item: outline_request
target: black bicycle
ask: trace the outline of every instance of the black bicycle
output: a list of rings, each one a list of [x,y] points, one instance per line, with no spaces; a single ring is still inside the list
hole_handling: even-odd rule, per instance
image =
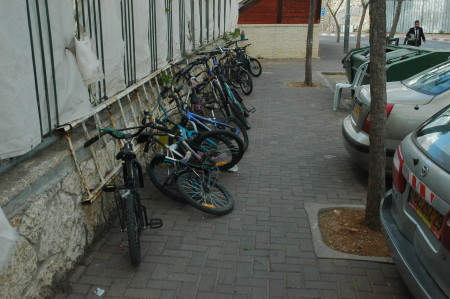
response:
[[[122,167],[124,186],[106,185],[102,188],[106,192],[115,192],[115,196],[116,206],[122,231],[126,232],[128,236],[128,244],[132,264],[136,267],[140,264],[141,260],[140,237],[141,232],[148,227],[152,229],[160,228],[163,224],[161,219],[156,218],[148,219],[146,208],[141,204],[139,192],[139,188],[143,188],[144,184],[141,165],[136,158],[136,154],[133,149],[132,140],[143,132],[146,126],[126,128],[120,130],[100,129],[100,134],[92,138],[85,143],[83,147],[88,147],[98,140],[102,136],[107,134],[116,139],[125,140],[124,145],[120,151],[116,154],[116,159],[122,161]],[[122,132],[134,129],[138,129],[137,133],[129,134]]]

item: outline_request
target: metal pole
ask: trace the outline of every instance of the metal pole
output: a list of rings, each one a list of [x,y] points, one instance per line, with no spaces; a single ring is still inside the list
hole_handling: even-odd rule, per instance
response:
[[[344,42],[344,54],[348,53],[349,41],[349,35],[350,17],[350,0],[347,0],[346,5],[345,25]]]

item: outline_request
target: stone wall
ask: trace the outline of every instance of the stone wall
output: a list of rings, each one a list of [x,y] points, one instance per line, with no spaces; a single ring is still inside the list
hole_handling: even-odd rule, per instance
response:
[[[0,205],[13,226],[17,228],[20,235],[15,252],[6,271],[0,277],[0,298],[41,298],[51,295],[53,285],[63,280],[67,274],[81,258],[98,235],[106,228],[112,219],[117,219],[113,194],[103,193],[91,204],[82,204],[82,200],[87,197],[81,177],[84,177],[89,189],[93,189],[100,184],[99,171],[105,178],[119,163],[113,157],[119,149],[118,143],[108,136],[92,146],[98,157],[98,171],[90,149],[83,148],[83,144],[86,140],[85,133],[79,125],[70,134],[82,175],[78,171],[70,151],[67,138],[64,134],[52,145],[4,174],[0,175]],[[122,115],[126,116],[128,126],[132,126],[136,123],[133,119],[135,114],[141,110],[136,99],[139,92],[142,100],[144,94],[138,90],[132,94],[129,101],[125,99],[122,103],[124,114],[119,109],[117,102],[99,114],[103,127],[111,127],[109,114],[114,115],[116,127],[123,127],[125,123]],[[95,122],[92,117],[85,124],[93,137],[95,133]],[[152,155],[140,153],[139,158],[144,166],[150,159]],[[114,180],[121,182],[120,173]]]
[[[240,24],[240,29],[245,32],[246,37],[252,45],[248,49],[248,53],[254,57],[267,58],[305,58],[306,54],[306,50],[307,24],[262,24],[252,25]],[[313,54],[313,58],[318,58],[319,36],[319,25],[314,25],[314,31]]]

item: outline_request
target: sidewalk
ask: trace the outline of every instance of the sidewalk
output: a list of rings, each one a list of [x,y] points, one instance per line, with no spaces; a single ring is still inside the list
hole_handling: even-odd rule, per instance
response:
[[[310,224],[304,208],[305,203],[335,203],[362,204],[366,195],[367,175],[351,162],[342,145],[341,126],[346,111],[332,112],[332,92],[327,86],[320,71],[343,72],[341,62],[341,46],[333,42],[321,42],[320,59],[313,62],[314,81],[323,85],[315,88],[288,87],[286,83],[304,79],[304,61],[262,61],[263,73],[260,78],[254,78],[254,92],[244,99],[258,110],[249,118],[253,127],[249,132],[250,146],[239,166],[239,172],[221,174],[220,181],[235,197],[235,211],[222,217],[213,217],[166,198],[156,191],[148,179],[142,196],[144,204],[153,217],[163,218],[164,228],[144,232],[142,238],[143,263],[136,269],[130,263],[125,233],[121,233],[116,223],[93,248],[71,275],[67,286],[70,291],[59,294],[55,298],[202,298],[208,299],[236,298],[408,298],[405,287],[393,264],[350,260],[317,258],[314,250]],[[94,294],[98,287],[105,291],[101,297]]]
[[[446,42],[450,42],[450,35],[440,34],[425,34],[426,40],[429,41],[435,41]],[[327,33],[323,32],[325,33],[320,33],[321,36],[336,36],[336,33]],[[393,37],[397,38],[404,39],[406,34],[395,34],[395,36]],[[352,37],[356,37],[357,35],[356,33],[352,33],[348,36]],[[369,34],[361,34],[361,37],[369,37]],[[342,38],[344,35],[342,32],[341,34]]]

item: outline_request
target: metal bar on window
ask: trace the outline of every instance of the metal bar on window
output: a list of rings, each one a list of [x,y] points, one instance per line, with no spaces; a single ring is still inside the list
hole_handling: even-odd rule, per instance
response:
[[[132,82],[133,84],[136,83],[136,65],[135,44],[135,40],[134,15],[134,5],[132,0],[130,0],[131,6],[131,28],[132,32],[130,35],[132,38],[132,52],[133,70],[132,74],[133,74]],[[130,43],[131,45],[131,40]]]
[[[90,38],[92,38],[92,30],[91,15],[91,6],[89,2],[89,0],[87,0],[88,12],[89,29],[89,31]]]
[[[104,76],[103,77],[103,84],[104,98],[107,99],[106,90],[105,68],[104,57],[104,51],[103,34],[102,19],[101,6],[101,2],[102,1],[98,0],[99,19],[100,29],[100,39],[101,53],[102,71]],[[101,98],[100,101],[102,100]]]
[[[129,61],[129,79],[128,86],[131,86],[133,83],[133,70],[132,65],[133,67],[132,54],[132,46],[131,27],[131,19],[130,6],[130,2],[131,1],[127,0],[127,37]]]
[[[208,0],[206,0],[206,32],[207,36],[206,41],[207,39],[207,43],[209,43],[209,33],[210,35],[209,19],[210,1]]]
[[[85,12],[84,1],[86,0],[81,0],[82,13],[82,17],[83,31],[87,32],[86,31],[85,20]]]
[[[198,0],[199,2],[199,6],[200,22],[200,45],[203,45],[203,2],[202,0]]]
[[[122,40],[125,41],[125,24],[124,20],[125,16],[124,9],[124,5],[123,1],[120,2],[121,12],[121,16]],[[126,57],[126,51],[123,59],[124,77],[125,82],[127,82],[127,76]],[[125,45],[126,47],[126,44]]]
[[[36,98],[37,102],[37,106],[39,118],[40,131],[41,137],[43,136],[42,117],[40,103],[40,99],[38,89],[38,84],[36,66],[34,48],[31,20],[29,4],[29,0],[26,0],[27,17],[28,21],[29,32],[30,38],[30,42],[32,59],[35,88]]]
[[[95,45],[96,51],[96,55],[98,59],[99,57],[99,50],[98,39],[97,20],[97,12],[96,7],[95,0],[93,0],[93,9],[94,25],[95,37],[95,41],[96,47]],[[98,96],[97,98],[101,101],[102,96],[101,93],[101,84],[102,83],[98,82]],[[97,93],[96,94],[97,96]]]
[[[56,126],[59,126],[59,116],[58,101],[56,83],[56,75],[54,63],[54,54],[53,49],[52,36],[50,20],[48,6],[48,0],[45,1],[45,6],[47,18],[47,22],[49,38],[50,57],[52,74],[52,79],[54,95],[55,104],[56,116]]]
[[[76,19],[77,35],[77,39],[80,39],[80,32],[79,17],[78,0],[75,0],[75,7],[76,13],[75,11]]]
[[[195,6],[195,0],[191,0],[191,35],[192,39],[193,49],[195,51],[195,17],[195,9],[194,4]]]

